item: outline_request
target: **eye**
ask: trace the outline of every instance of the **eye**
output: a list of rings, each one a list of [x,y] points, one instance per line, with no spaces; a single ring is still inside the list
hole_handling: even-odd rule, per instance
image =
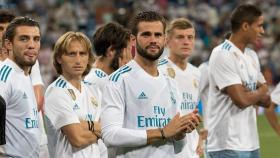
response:
[[[36,38],[35,36],[33,40],[37,42],[41,42],[40,41],[41,38],[38,36],[36,36]]]
[[[86,52],[80,52],[80,56],[87,56],[89,54]]]
[[[29,40],[29,37],[25,36],[21,36],[20,35],[19,40],[25,42]]]
[[[158,38],[163,36],[163,34],[161,33],[155,33],[155,37],[159,37]]]

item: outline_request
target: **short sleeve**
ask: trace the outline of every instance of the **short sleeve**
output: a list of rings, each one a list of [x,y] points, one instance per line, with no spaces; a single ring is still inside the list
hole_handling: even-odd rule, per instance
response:
[[[31,78],[32,83],[33,87],[35,85],[44,85],[41,77],[39,65],[38,59],[36,62],[32,67],[30,76]]]
[[[236,58],[233,54],[232,56],[232,52],[225,52],[221,51],[219,52],[215,52],[218,53],[215,58],[211,61],[211,58],[210,61],[210,67],[209,69],[210,77],[211,75],[214,79],[217,85],[220,90],[231,85],[238,84],[242,84],[242,82],[237,70],[235,61],[236,59]]]
[[[65,89],[62,88],[52,87],[46,92],[45,99],[45,114],[50,121],[56,129],[60,129],[62,127],[67,125],[76,123],[80,123],[78,116],[75,114],[72,108],[73,101],[72,101],[70,95],[69,97]]]

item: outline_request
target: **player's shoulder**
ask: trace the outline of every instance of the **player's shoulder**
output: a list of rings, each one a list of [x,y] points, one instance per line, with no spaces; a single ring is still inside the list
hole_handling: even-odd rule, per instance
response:
[[[64,89],[65,88],[67,87],[67,81],[63,78],[61,76],[59,77],[55,80],[55,81],[51,83],[49,87],[60,88]]]
[[[160,67],[165,65],[168,64],[169,60],[168,62],[168,59],[164,58],[160,59],[159,58],[157,66]]]
[[[15,71],[15,69],[9,62],[8,63],[6,59],[5,61],[1,63],[0,68],[0,82],[2,82],[6,83],[8,80],[12,80],[14,78],[12,77]]]
[[[122,80],[132,72],[134,72],[131,70],[135,70],[135,67],[132,62],[135,62],[133,61],[130,62],[123,66],[118,69],[109,76],[109,81],[112,82],[118,82]]]

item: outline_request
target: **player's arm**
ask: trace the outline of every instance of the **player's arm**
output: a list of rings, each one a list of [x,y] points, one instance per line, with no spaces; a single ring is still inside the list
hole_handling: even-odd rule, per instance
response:
[[[238,106],[239,108],[243,109],[249,106],[254,105],[260,101],[265,97],[267,97],[268,93],[267,95],[268,90],[266,85],[264,84],[261,85],[257,90],[253,91],[248,91],[243,85],[239,84],[235,84],[229,86],[224,89],[224,92],[226,92],[232,100],[234,104]]]
[[[45,114],[55,128],[61,130],[63,134],[67,137],[71,145],[78,148],[85,147],[89,145],[97,142],[98,137],[94,132],[95,129],[100,131],[101,130],[96,128],[96,125],[94,130],[90,129],[87,121],[80,121],[78,117],[73,110],[71,105],[73,104],[73,100],[71,100],[65,90],[60,88],[54,88],[46,92],[45,101]],[[94,123],[97,124],[99,123]]]
[[[197,115],[198,111],[196,110],[194,110],[194,112],[188,114],[180,117],[180,115],[178,112],[172,119],[165,127],[157,129],[146,130],[147,134],[147,144],[151,144],[158,141],[165,140],[177,140],[177,141],[182,139],[185,137],[185,133],[189,133],[195,129],[200,123],[201,122],[201,118]]]
[[[270,106],[268,107],[270,108],[265,109],[265,115],[267,119],[271,126],[280,137],[280,124],[278,120],[278,118],[276,114],[275,109],[277,105],[276,104],[272,102]]]
[[[76,123],[67,125],[62,127],[61,129],[64,134],[65,134],[69,141],[72,146],[79,148],[85,147],[91,144],[96,143],[98,139],[100,136],[100,134],[99,133],[98,137],[94,131],[99,131],[101,130],[96,128],[98,122],[95,122],[94,130],[90,130],[89,127],[89,123],[86,121],[81,121],[80,123]]]

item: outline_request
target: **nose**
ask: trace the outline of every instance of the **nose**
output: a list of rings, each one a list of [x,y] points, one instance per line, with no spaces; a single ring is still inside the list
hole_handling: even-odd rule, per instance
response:
[[[30,49],[34,49],[36,44],[37,43],[33,40],[29,40],[28,45],[29,50]]]
[[[79,53],[77,53],[75,60],[76,64],[80,64],[81,62],[81,57]]]

